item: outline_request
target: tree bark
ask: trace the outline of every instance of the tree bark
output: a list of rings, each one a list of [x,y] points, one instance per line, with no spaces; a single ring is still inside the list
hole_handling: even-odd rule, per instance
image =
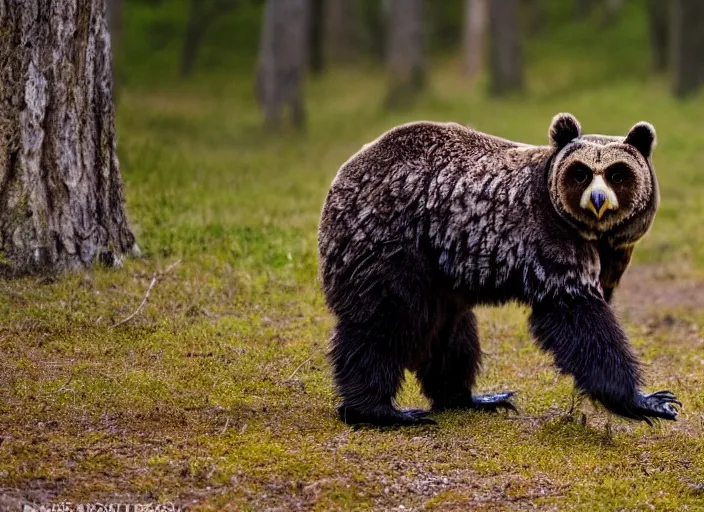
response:
[[[391,84],[387,101],[387,106],[394,107],[408,102],[423,88],[425,75],[424,70],[424,0],[389,0],[387,56],[391,77]]]
[[[85,267],[99,259],[109,265],[119,264],[125,254],[138,251],[125,214],[123,188],[117,155],[112,96],[112,60],[104,0],[27,0],[0,2],[0,60],[3,64],[0,81],[0,195],[0,273],[6,276],[33,273],[53,274]]]
[[[667,69],[669,64],[671,20],[670,11],[671,4],[669,0],[648,0],[648,10],[652,58],[652,67],[654,72],[663,72]]]
[[[464,65],[466,75],[471,78],[475,78],[483,68],[485,57],[485,47],[488,18],[488,7],[487,0],[465,0],[464,39]]]
[[[675,0],[672,12],[672,42],[674,77],[673,91],[676,96],[681,97],[689,96],[697,91],[704,82],[704,43],[704,32],[702,28],[704,24],[704,3],[699,0]]]
[[[523,89],[523,68],[519,17],[518,13],[519,5],[518,0],[490,0],[489,15],[491,39],[491,60],[490,67],[491,71],[490,92],[495,95],[503,95]]]
[[[306,63],[306,53],[308,44],[308,0],[267,0],[264,11],[263,27],[261,33],[257,75],[257,98],[264,115],[265,127],[275,129],[280,126],[283,107],[290,107],[293,125],[298,128],[302,128],[305,120],[305,113],[301,89]]]

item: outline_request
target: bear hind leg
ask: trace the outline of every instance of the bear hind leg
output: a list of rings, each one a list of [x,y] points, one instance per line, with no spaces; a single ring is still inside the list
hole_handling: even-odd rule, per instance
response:
[[[404,369],[402,362],[385,348],[376,338],[384,335],[365,323],[357,324],[342,320],[336,325],[331,342],[330,356],[337,390],[343,401],[337,408],[339,419],[348,424],[368,424],[378,426],[436,424],[433,420],[426,417],[430,412],[420,409],[399,409],[394,402],[394,398],[403,381]]]
[[[471,409],[491,412],[500,409],[517,410],[510,400],[515,393],[511,391],[485,395],[473,395],[472,391],[481,363],[481,354],[476,317],[471,310],[459,312],[458,316],[448,321],[432,345],[430,358],[417,373],[423,392],[431,401],[433,410],[437,411],[449,409]]]

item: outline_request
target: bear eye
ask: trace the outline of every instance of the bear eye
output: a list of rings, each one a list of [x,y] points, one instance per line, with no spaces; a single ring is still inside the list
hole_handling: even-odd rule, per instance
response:
[[[614,184],[620,184],[627,180],[628,176],[628,168],[623,165],[617,164],[608,169],[606,175],[607,180]]]
[[[572,170],[572,175],[575,182],[579,184],[584,184],[588,179],[590,174],[590,170],[586,166],[580,165],[575,165]]]

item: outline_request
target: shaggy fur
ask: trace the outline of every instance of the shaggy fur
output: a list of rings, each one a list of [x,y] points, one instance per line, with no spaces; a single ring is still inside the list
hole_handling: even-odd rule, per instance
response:
[[[364,147],[341,167],[326,198],[319,229],[320,274],[328,306],[337,318],[329,349],[337,389],[343,400],[338,412],[347,423],[412,424],[429,422],[426,411],[398,409],[393,402],[407,368],[415,372],[435,410],[458,407],[476,409],[513,408],[509,393],[479,397],[472,394],[481,354],[473,306],[480,304],[500,304],[513,300],[531,305],[530,328],[540,347],[553,353],[559,370],[574,376],[577,388],[621,416],[648,421],[652,417],[675,419],[677,401],[669,391],[643,396],[639,369],[626,337],[607,302],[629,263],[634,245],[651,226],[660,199],[650,155],[656,139],[653,127],[639,122],[625,138],[582,134],[578,121],[567,113],[554,118],[549,131],[550,146],[533,146],[508,141],[452,123],[419,122],[396,127]],[[610,199],[600,212],[584,203],[592,188],[602,190]]]

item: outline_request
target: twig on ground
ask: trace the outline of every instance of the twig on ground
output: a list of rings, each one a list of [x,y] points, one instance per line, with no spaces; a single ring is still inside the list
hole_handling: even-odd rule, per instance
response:
[[[296,367],[296,368],[288,378],[287,380],[292,380],[293,378],[300,369],[313,358],[313,355],[309,356],[309,357]]]
[[[168,274],[181,263],[182,259],[179,259],[173,263],[169,266],[162,272],[158,274],[159,276],[160,277]]]
[[[157,278],[156,273],[152,278],[152,279],[144,297],[142,301],[138,307],[134,312],[124,319],[110,327],[115,328],[128,322],[134,318],[142,309],[145,305],[150,295],[151,291],[157,282]]]
[[[227,429],[229,425],[230,419],[229,415],[226,420],[225,424],[222,430],[219,435],[221,437],[223,436]]]
[[[527,421],[539,421],[548,420],[557,416],[555,415],[529,416],[525,415],[506,415],[506,419],[510,420]]]
[[[68,384],[72,381],[74,375],[70,375],[66,381],[59,388],[53,392],[51,393],[56,394],[66,391],[70,391],[73,392],[73,390],[68,388],[67,389]]]
[[[138,315],[143,308],[146,304],[152,290],[158,281],[158,279],[168,274],[177,266],[181,263],[181,258],[168,267],[162,272],[154,274],[152,278],[148,288],[144,296],[142,301],[135,311],[127,317],[111,326],[110,328],[115,328],[128,322]]]
[[[42,395],[40,396],[47,397],[64,393],[71,393],[73,398],[73,402],[75,406],[76,394],[75,389],[67,387],[73,379],[73,375],[70,375],[67,379],[59,388],[54,391]]]

